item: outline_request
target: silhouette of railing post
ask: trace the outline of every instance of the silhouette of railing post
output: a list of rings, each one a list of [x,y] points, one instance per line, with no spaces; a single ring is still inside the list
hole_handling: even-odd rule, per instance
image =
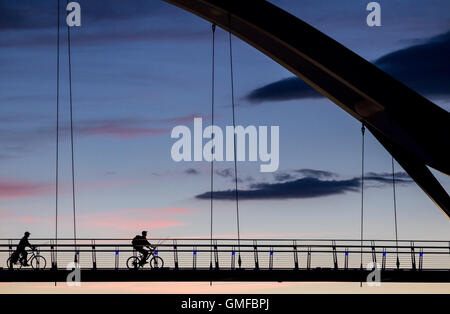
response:
[[[269,270],[272,270],[273,268],[273,256],[274,252],[273,247],[270,247],[269,264]]]
[[[307,255],[307,270],[310,270],[311,268],[311,246],[308,246]]]
[[[386,248],[383,248],[382,261],[382,270],[384,271],[386,268],[386,261],[387,255]]]
[[[253,245],[254,249],[254,253],[255,267],[256,270],[259,270],[259,261],[258,257],[257,242],[255,239]]]
[[[119,248],[117,245],[115,248],[115,270],[118,270],[119,268]]]
[[[376,269],[377,267],[376,263],[377,263],[376,253],[375,242],[376,241],[371,241],[371,249],[372,255],[373,269]]]
[[[215,265],[215,269],[218,270],[219,270],[219,262],[218,251],[217,240],[215,240],[214,245],[214,253]]]
[[[338,260],[336,248],[336,243],[333,239],[332,244],[333,255],[334,269],[337,270],[338,268]]]
[[[175,240],[173,240],[174,246],[173,244],[174,250],[174,260],[175,270],[178,270],[179,269],[178,256],[177,245],[177,241]]]
[[[423,248],[420,249],[419,258],[419,270],[420,272],[423,268]]]
[[[235,248],[233,245],[232,249],[231,260],[231,269],[234,270],[235,268]]]
[[[96,270],[97,268],[96,251],[95,239],[91,241],[92,255],[92,264],[93,270]]]
[[[344,265],[344,269],[346,269],[347,271],[348,267],[349,253],[348,247],[347,249],[346,247],[345,252]]]
[[[411,241],[411,258],[412,268],[415,272],[416,269],[416,267],[415,252],[414,243],[415,242]]]
[[[197,249],[194,245],[193,250],[193,269],[196,270],[197,266]]]
[[[293,242],[294,261],[295,270],[298,270],[299,268],[298,255],[297,244],[295,240]]]
[[[57,248],[55,248],[55,242],[52,240],[50,240],[50,248],[51,264],[51,268],[52,270],[56,270],[57,269],[56,252]]]
[[[13,244],[12,240],[8,240],[9,248],[9,257],[11,257],[13,250]]]

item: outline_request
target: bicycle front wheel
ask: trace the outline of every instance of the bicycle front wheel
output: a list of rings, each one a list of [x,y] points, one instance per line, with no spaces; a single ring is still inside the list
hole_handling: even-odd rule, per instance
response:
[[[40,270],[45,269],[46,265],[46,259],[42,256],[34,256],[31,261],[31,267],[36,270]]]
[[[162,258],[158,256],[154,256],[150,261],[150,265],[152,269],[161,269],[163,267],[164,263],[164,262]]]
[[[140,266],[140,259],[136,256],[130,256],[132,257],[128,258],[127,263],[126,261],[127,268],[133,270],[137,270]]]

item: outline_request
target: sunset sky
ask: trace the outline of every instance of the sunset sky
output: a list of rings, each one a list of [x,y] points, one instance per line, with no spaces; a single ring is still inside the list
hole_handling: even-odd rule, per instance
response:
[[[211,124],[211,24],[162,1],[97,1],[81,0],[82,26],[72,28],[72,74],[78,237],[132,237],[145,228],[151,237],[209,237],[209,201],[201,196],[210,189],[210,164],[206,162],[174,162],[171,158],[171,129],[178,125],[192,126],[194,117],[203,117],[204,126]],[[244,192],[240,206],[241,237],[298,238],[359,238],[361,146],[360,124],[332,102],[311,90],[284,68],[260,52],[234,37],[233,44],[237,125],[280,125],[280,167],[276,173],[260,173],[259,162],[238,162],[239,189],[260,190],[265,196],[261,200],[247,199]],[[36,238],[54,237],[55,191],[56,63],[56,1],[0,0],[0,238],[18,238],[27,230]],[[302,19],[384,70],[448,111],[450,107],[450,3],[446,0],[379,1],[382,8],[382,27],[369,28],[366,24],[366,1],[273,0],[273,3]],[[365,192],[365,238],[394,239],[393,191],[390,181],[391,157],[369,132],[366,137],[366,166],[368,182]],[[448,240],[450,236],[449,220],[396,163],[399,238]],[[72,208],[66,27],[61,29],[60,165],[60,237],[72,237]],[[227,33],[219,28],[216,33],[216,123],[223,127],[232,123],[230,76]],[[236,213],[232,196],[215,202],[214,234],[219,237],[236,237]],[[215,191],[226,191],[234,188],[232,162],[216,163]],[[448,192],[450,178],[433,171]],[[294,195],[279,192],[287,183],[295,190]]]

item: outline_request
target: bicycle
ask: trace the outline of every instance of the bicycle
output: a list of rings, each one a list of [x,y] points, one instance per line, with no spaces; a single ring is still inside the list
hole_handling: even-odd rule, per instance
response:
[[[36,270],[40,270],[45,269],[47,263],[45,258],[39,254],[35,254],[36,250],[31,250],[27,260],[28,265],[26,266],[25,266],[21,257],[14,256],[14,254],[18,254],[19,253],[15,252],[9,257],[7,261],[7,265],[9,269],[13,269],[15,264],[19,270],[23,267],[31,266],[32,268]],[[17,258],[16,262],[12,263],[15,258]]]
[[[154,269],[160,269],[163,267],[164,263],[163,259],[155,254],[155,250],[150,250],[145,261],[147,261],[150,259],[149,263],[151,268]],[[139,252],[139,256],[133,256],[129,257],[126,263],[128,269],[135,270],[140,269],[138,268],[143,268],[145,264],[143,263],[142,262],[143,258],[143,254]]]

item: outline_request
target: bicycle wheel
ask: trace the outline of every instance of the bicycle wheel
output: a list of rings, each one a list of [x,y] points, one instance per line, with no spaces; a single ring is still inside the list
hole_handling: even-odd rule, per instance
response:
[[[137,270],[140,266],[140,259],[136,256],[130,256],[132,257],[128,258],[127,263],[126,261],[127,268],[133,270]]]
[[[163,267],[164,263],[163,259],[162,258],[158,256],[154,256],[150,261],[150,265],[152,269],[159,269]]]
[[[46,265],[46,259],[42,256],[34,256],[31,260],[31,267],[36,270],[40,270],[45,269]]]
[[[21,261],[15,262],[17,263],[13,263],[11,262],[11,258],[12,257],[8,258],[7,263],[7,267],[10,269],[14,269],[14,267],[15,265],[15,268],[20,269],[22,268],[22,263],[19,262]]]

